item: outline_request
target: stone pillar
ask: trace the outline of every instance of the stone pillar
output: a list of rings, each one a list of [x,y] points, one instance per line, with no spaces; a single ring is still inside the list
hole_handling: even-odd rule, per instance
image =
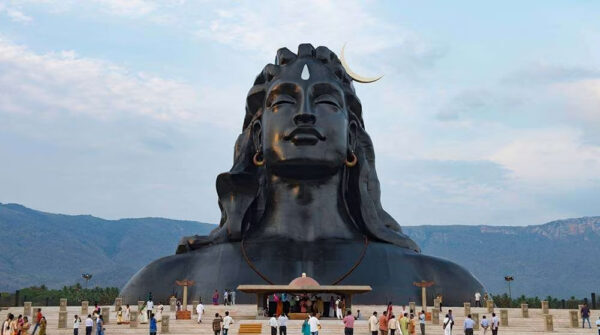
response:
[[[133,328],[137,328],[138,326],[138,311],[130,311],[130,327]]]
[[[410,311],[411,309],[416,316],[416,303],[411,301],[410,303],[409,301],[409,309]]]
[[[199,303],[199,301],[197,300],[193,300],[192,303],[193,307],[192,312],[192,314],[196,315],[197,314],[197,310],[196,309]]]
[[[545,300],[541,302],[542,314],[549,314],[549,302]]]
[[[439,312],[440,306],[440,302],[439,298],[435,298],[434,301],[434,308],[438,310]]]
[[[509,323],[508,310],[506,309],[501,309],[500,312],[500,325],[506,327],[508,327]]]
[[[522,317],[524,318],[528,318],[529,317],[528,310],[528,304],[521,304]]]
[[[59,329],[62,329],[67,328],[67,312],[65,311],[59,311],[58,326]]]
[[[138,309],[137,310],[138,312],[142,312],[141,311],[144,305],[144,301],[138,301],[137,304]]]
[[[183,289],[182,307],[182,308],[183,311],[187,311],[188,299],[188,286],[184,284]]]
[[[471,313],[472,319],[474,322],[474,330],[479,330],[480,324],[479,317],[479,313]]]
[[[81,306],[81,316],[82,318],[86,317],[88,313],[88,309],[89,303],[88,301],[82,301]]]
[[[545,314],[544,316],[545,320],[545,330],[549,332],[552,332],[554,328],[553,327],[553,316],[549,314]]]
[[[59,311],[64,312],[68,311],[67,310],[67,299],[65,298],[61,298],[60,301],[60,306]]]
[[[494,304],[493,300],[487,300],[486,305],[487,303],[487,312],[489,313],[493,313],[494,311]]]
[[[464,314],[465,318],[468,314],[471,314],[471,307],[470,302],[465,302],[464,305]]]
[[[119,309],[122,305],[122,298],[119,297],[115,299],[115,304],[114,302],[115,307],[114,311],[117,312],[119,311]]]
[[[24,302],[24,310],[23,315],[26,316],[30,317],[30,316],[32,313],[32,302]]]
[[[110,308],[108,307],[102,307],[101,310],[101,314],[103,318],[103,320],[105,324],[109,324],[110,322]]]
[[[422,309],[426,314],[427,310],[426,291],[426,287],[424,285],[422,288],[421,286],[422,292]]]
[[[162,316],[161,325],[161,333],[169,333],[169,322],[170,318],[168,315],[164,315]]]
[[[176,299],[175,297],[171,297],[169,300],[170,311],[173,312],[177,311],[176,310]]]
[[[570,323],[571,327],[576,328],[580,327],[579,326],[579,320],[578,315],[579,317],[579,312],[574,310],[570,310],[572,311],[569,311],[570,319]]]
[[[432,319],[431,320],[433,325],[438,325],[440,324],[439,315],[439,307],[437,308],[433,308],[431,312]]]

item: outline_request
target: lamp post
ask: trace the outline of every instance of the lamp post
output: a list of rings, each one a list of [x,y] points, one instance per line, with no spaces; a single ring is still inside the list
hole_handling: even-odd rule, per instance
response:
[[[511,285],[511,281],[515,280],[514,279],[513,276],[508,275],[504,277],[505,281],[507,281],[508,285],[509,297],[512,303]]]
[[[93,275],[89,273],[84,273],[81,275],[83,279],[85,279],[86,286],[85,287],[86,291],[88,288],[88,283],[90,279],[91,279]]]

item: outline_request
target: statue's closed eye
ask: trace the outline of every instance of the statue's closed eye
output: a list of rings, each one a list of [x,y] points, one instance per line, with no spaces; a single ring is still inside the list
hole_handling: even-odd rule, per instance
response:
[[[336,98],[331,95],[327,94],[319,96],[314,100],[314,104],[324,104],[333,106],[337,108],[341,108],[340,103],[338,102]]]
[[[277,95],[273,100],[270,105],[271,108],[289,104],[295,104],[296,100],[292,97],[288,95]]]

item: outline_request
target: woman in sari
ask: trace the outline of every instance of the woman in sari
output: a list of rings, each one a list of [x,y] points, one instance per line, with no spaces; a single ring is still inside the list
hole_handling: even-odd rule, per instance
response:
[[[129,304],[127,304],[123,312],[123,323],[128,324],[130,323],[130,308]]]
[[[42,317],[40,323],[40,330],[39,335],[46,335],[47,322],[45,317]]]
[[[163,302],[159,302],[159,305],[157,307],[157,311],[155,315],[155,318],[157,322],[161,322],[162,320],[162,315],[164,308],[164,307],[162,303]]]
[[[218,305],[219,295],[218,291],[216,288],[215,291],[212,297],[213,306],[214,305]]]
[[[121,307],[119,307],[119,309],[117,313],[117,324],[122,324],[123,322],[123,308]]]
[[[302,325],[302,335],[311,335],[310,328],[309,324],[308,323],[309,317],[308,314],[304,321]]]
[[[144,304],[141,309],[138,316],[140,325],[141,324],[145,324],[148,323],[148,316],[146,310],[146,304]]]

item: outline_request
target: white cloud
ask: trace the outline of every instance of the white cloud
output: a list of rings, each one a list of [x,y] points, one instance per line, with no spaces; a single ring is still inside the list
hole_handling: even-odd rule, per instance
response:
[[[33,18],[27,15],[26,15],[21,11],[13,7],[2,4],[0,4],[0,15],[5,14],[11,21],[15,22],[24,23],[32,22]]]

